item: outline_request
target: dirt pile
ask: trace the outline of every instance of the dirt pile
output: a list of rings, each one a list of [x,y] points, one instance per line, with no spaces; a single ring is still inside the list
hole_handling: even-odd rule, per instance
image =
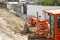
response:
[[[16,33],[20,33],[23,29],[23,28],[25,21],[20,17],[15,16],[14,14],[10,13],[3,9],[0,9],[0,28],[1,32],[3,32],[10,36],[11,36],[12,34],[13,38]]]

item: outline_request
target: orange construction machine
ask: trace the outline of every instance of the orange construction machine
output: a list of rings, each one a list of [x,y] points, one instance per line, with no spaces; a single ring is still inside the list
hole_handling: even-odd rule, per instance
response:
[[[48,26],[48,23],[47,25],[46,20],[40,20],[38,15],[38,11],[37,13],[37,17],[28,18],[28,22],[25,23],[24,27],[24,31],[25,33],[29,33],[30,32],[29,28],[37,27],[36,28],[36,32],[35,33],[37,37],[44,37],[44,36],[48,37],[50,29]]]
[[[51,37],[49,38],[53,38],[50,40],[60,40],[60,9],[49,9],[51,10],[47,9],[48,10],[44,10],[45,17],[45,21],[47,19],[46,15],[48,15],[50,17],[48,18],[50,26],[47,27],[50,27],[50,35]],[[47,40],[49,40],[48,38]]]
[[[44,37],[45,35],[46,39],[47,40],[60,40],[60,9],[46,9],[48,10],[43,10],[44,14],[44,16],[45,20],[40,20],[38,15],[38,11],[37,13],[37,17],[35,18],[33,17],[28,19],[28,23],[25,23],[24,30],[26,33],[31,31],[28,29],[31,27],[33,27],[31,28],[36,27],[36,31],[35,34],[36,32],[36,37]]]

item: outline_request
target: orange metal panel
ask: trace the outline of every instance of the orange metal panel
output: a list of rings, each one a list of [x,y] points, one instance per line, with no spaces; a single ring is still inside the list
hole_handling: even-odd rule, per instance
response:
[[[44,12],[50,14],[54,15],[54,30],[55,34],[54,32],[54,38],[52,39],[56,40],[60,40],[60,30],[57,26],[58,19],[57,18],[59,15],[60,17],[60,9],[58,10],[53,10],[55,11],[51,10],[44,10]]]

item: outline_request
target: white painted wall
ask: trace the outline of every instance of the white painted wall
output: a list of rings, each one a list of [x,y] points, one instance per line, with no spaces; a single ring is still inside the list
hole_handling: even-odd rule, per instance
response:
[[[37,12],[40,14],[38,15],[42,17],[39,19],[44,20],[44,17],[43,10],[47,9],[51,9],[60,8],[60,6],[45,6],[33,5],[27,5],[27,15],[37,16],[36,15],[36,11]]]
[[[10,9],[8,10],[12,9],[12,6],[10,4],[7,4],[7,9]]]
[[[9,4],[18,4],[18,2],[6,2]]]
[[[27,1],[25,0],[18,0],[21,1]]]

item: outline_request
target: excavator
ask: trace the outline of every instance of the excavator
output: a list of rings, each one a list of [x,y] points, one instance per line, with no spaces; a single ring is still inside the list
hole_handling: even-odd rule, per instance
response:
[[[46,39],[44,40],[60,40],[60,9],[45,9],[47,10],[43,10],[44,14],[44,18],[46,18],[44,20],[40,20],[38,15],[38,11],[37,13],[37,17],[28,18],[28,23],[25,23],[24,28],[25,33],[29,33],[30,32],[29,28],[31,27],[33,27],[31,28],[36,27],[36,32],[35,33],[36,37],[46,37]]]

